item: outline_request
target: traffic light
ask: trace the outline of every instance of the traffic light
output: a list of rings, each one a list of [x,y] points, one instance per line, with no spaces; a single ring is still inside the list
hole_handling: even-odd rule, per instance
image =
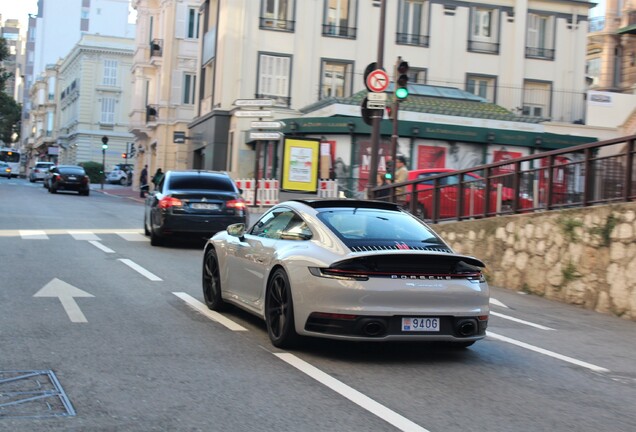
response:
[[[393,109],[393,107],[389,105],[388,104],[385,108],[387,115],[387,116],[389,119],[393,119],[392,113]]]
[[[397,74],[395,88],[395,96],[399,101],[407,99],[409,93],[408,88],[408,74],[409,66],[407,62],[405,61],[398,60],[398,62],[396,70]]]
[[[127,159],[127,153],[122,153],[122,157],[123,159]]]
[[[107,136],[103,136],[102,139],[102,149],[104,152],[107,148],[108,150],[108,144],[109,138]]]

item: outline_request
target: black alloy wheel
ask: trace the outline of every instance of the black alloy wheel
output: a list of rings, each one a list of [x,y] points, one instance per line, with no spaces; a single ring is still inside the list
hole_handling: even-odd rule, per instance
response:
[[[217,255],[213,247],[206,251],[203,263],[202,280],[202,284],[204,299],[207,306],[210,310],[221,311],[225,309],[227,305],[222,299],[220,278],[220,274]]]
[[[266,294],[265,313],[268,334],[273,345],[279,348],[288,348],[294,346],[298,340],[298,336],[295,329],[293,306],[290,283],[287,275],[283,269],[279,268],[274,273],[269,281]]]

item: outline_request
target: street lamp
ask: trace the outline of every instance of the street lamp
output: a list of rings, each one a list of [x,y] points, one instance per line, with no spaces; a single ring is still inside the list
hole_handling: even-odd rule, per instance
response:
[[[105,154],[106,150],[108,147],[108,143],[109,139],[107,136],[103,136],[102,139],[102,170],[101,183],[101,187],[102,191],[104,189],[105,169]]]

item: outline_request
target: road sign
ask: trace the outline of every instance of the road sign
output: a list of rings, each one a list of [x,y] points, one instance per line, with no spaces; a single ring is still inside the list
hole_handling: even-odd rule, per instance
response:
[[[284,127],[285,123],[281,121],[252,121],[251,124],[251,128],[260,129],[279,129]]]
[[[386,105],[385,101],[374,101],[368,100],[367,103],[367,108],[370,109],[381,109],[383,110],[386,106]]]
[[[367,99],[370,101],[386,101],[387,99],[387,94],[383,92],[379,93],[373,92],[371,92],[367,94]]]
[[[236,99],[233,104],[236,106],[244,107],[256,107],[273,106],[275,102],[271,99]]]
[[[174,131],[173,134],[173,143],[180,144],[181,144],[185,143],[186,139],[185,132],[179,131]]]
[[[375,92],[381,92],[385,91],[388,87],[389,83],[389,79],[388,75],[385,71],[380,69],[376,69],[369,74],[367,78],[367,86],[370,91]]]
[[[250,117],[254,118],[255,117],[259,118],[266,117],[272,117],[272,112],[267,110],[240,110],[235,112],[236,117]]]
[[[282,133],[278,132],[250,132],[248,137],[252,140],[277,140],[282,138]]]

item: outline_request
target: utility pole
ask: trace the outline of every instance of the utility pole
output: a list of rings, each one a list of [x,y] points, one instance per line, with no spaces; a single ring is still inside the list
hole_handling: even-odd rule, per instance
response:
[[[367,186],[367,196],[371,195],[369,190],[377,185],[377,178],[378,158],[380,138],[380,129],[381,117],[375,116],[372,120],[371,149],[371,153],[369,175]],[[385,32],[385,24],[386,0],[380,0],[380,15],[379,32],[377,58],[377,69],[383,69],[384,38]]]

